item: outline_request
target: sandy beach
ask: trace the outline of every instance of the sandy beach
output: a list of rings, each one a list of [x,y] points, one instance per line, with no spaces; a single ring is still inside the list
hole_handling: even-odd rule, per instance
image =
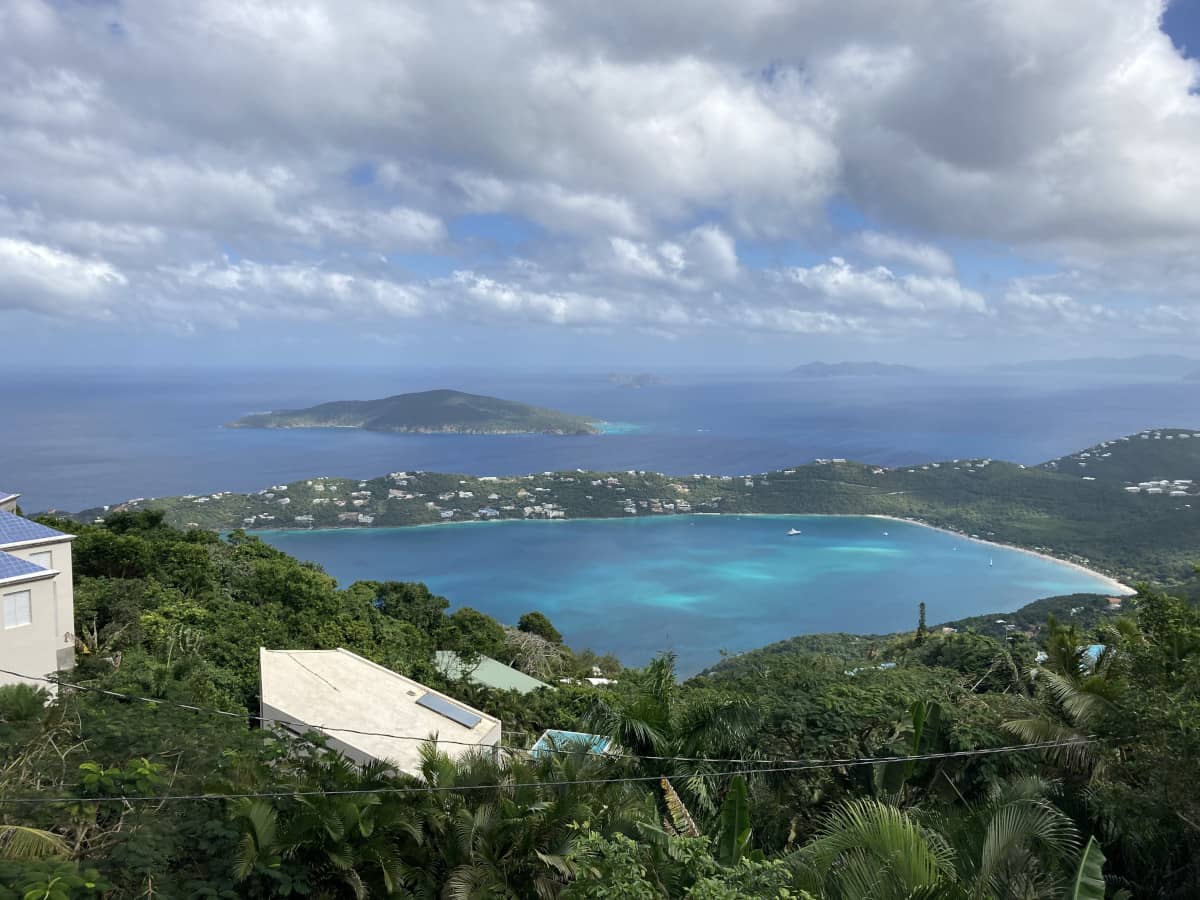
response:
[[[1110,586],[1114,594],[1129,596],[1137,593],[1135,589],[1106,574],[1078,563],[1017,545],[975,537],[950,529],[934,525],[915,519],[879,514],[864,514],[865,517],[906,523],[936,530],[968,541],[1017,551],[1073,568],[1105,582]]]

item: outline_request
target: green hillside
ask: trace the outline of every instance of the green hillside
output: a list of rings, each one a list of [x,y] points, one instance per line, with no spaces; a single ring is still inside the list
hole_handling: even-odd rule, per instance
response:
[[[1200,540],[1200,483],[1185,488],[1186,497],[1125,492],[1123,484],[986,459],[945,461],[890,469],[840,460],[824,460],[771,473],[737,477],[699,474],[676,476],[647,472],[607,473],[572,471],[535,475],[485,477],[423,472],[396,472],[370,479],[314,478],[266,488],[251,494],[224,492],[195,496],[142,499],[81,511],[75,518],[88,523],[117,512],[162,509],[171,525],[215,530],[400,526],[443,522],[655,516],[699,513],[874,514],[902,517],[990,540],[1039,551],[1135,581],[1176,582],[1190,574]],[[1138,460],[1153,454],[1169,473],[1182,472],[1200,441],[1120,440],[1130,464],[1150,468],[1150,463]]]
[[[334,401],[303,409],[278,411],[249,415],[231,423],[229,427],[246,428],[351,428],[389,432],[496,434],[536,433],[571,434],[598,434],[597,426],[586,418],[497,398],[443,389],[397,395],[382,399],[362,401]]]
[[[1040,468],[1064,474],[1129,485],[1152,481],[1190,480],[1200,482],[1200,429],[1155,429],[1101,443],[1081,451],[1043,464]]]

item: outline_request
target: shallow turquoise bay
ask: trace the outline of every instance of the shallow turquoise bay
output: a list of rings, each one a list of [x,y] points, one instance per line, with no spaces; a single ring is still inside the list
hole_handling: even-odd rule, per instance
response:
[[[1021,552],[986,545],[913,524],[862,517],[790,516],[678,516],[657,518],[487,523],[404,528],[262,533],[264,539],[292,555],[317,562],[344,585],[361,579],[422,581],[457,607],[471,606],[512,624],[525,612],[538,609],[550,617],[572,647],[615,653],[625,664],[640,665],[665,648],[678,652],[682,674],[691,674],[717,661],[722,650],[738,653],[798,634],[836,631],[882,633],[915,627],[918,603],[925,601],[929,623],[989,612],[1009,611],[1040,597],[1078,592],[1107,592],[1107,583],[1079,570]],[[785,536],[792,526],[804,532],[798,537]]]

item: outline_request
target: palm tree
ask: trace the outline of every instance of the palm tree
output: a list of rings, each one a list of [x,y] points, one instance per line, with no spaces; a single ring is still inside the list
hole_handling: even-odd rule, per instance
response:
[[[993,897],[1017,900],[1057,896],[1069,877],[1070,866],[1079,850],[1079,835],[1072,820],[1050,800],[1058,794],[1059,786],[1035,776],[993,785],[987,798],[942,821],[940,830],[955,851],[955,863],[960,883],[971,900],[986,900]]]
[[[1026,900],[1061,896],[1084,865],[1095,865],[1092,845],[1080,856],[1079,835],[1070,818],[1050,801],[1058,786],[1035,778],[996,785],[987,799],[939,822],[875,799],[846,800],[828,815],[815,838],[788,858],[797,871],[799,886],[829,900]]]
[[[65,840],[55,833],[31,827],[11,824],[0,824],[0,859],[24,861],[54,857],[69,857],[70,849]]]
[[[1035,686],[1035,696],[1030,700],[1031,716],[1004,722],[1004,727],[1023,741],[1030,743],[1057,742],[1068,745],[1048,752],[1068,768],[1093,774],[1099,760],[1091,744],[1085,743],[1097,723],[1113,709],[1123,690],[1123,662],[1119,647],[1120,641],[1131,639],[1127,628],[1112,631],[1110,641],[1093,661],[1087,655],[1086,642],[1074,625],[1063,626],[1050,617],[1045,662],[1030,669],[1029,676]]]
[[[711,777],[729,767],[705,761],[701,758],[742,758],[749,755],[746,749],[756,717],[754,707],[743,699],[711,698],[694,691],[688,701],[682,701],[676,675],[676,656],[671,652],[655,658],[640,674],[628,673],[624,680],[632,683],[633,692],[607,694],[597,700],[585,717],[584,728],[608,736],[628,755],[653,758],[641,760],[640,770],[646,774],[660,776],[682,776],[688,797],[707,815],[715,813],[719,799],[713,789],[715,779]],[[664,807],[670,805],[669,793],[664,793]],[[668,757],[683,757],[693,761],[682,761]]]
[[[801,887],[828,900],[908,900],[915,897],[931,898],[961,896],[953,863],[953,851],[941,836],[901,809],[873,799],[843,801],[824,821],[816,838],[791,855],[790,861],[797,869]]]

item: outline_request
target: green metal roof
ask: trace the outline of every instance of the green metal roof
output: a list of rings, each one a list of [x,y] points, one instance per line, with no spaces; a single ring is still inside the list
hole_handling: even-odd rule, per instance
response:
[[[480,656],[478,664],[468,675],[469,680],[478,684],[500,690],[515,690],[523,694],[551,686],[487,656]],[[450,679],[462,677],[464,665],[455,651],[438,651],[435,655],[435,666]]]

